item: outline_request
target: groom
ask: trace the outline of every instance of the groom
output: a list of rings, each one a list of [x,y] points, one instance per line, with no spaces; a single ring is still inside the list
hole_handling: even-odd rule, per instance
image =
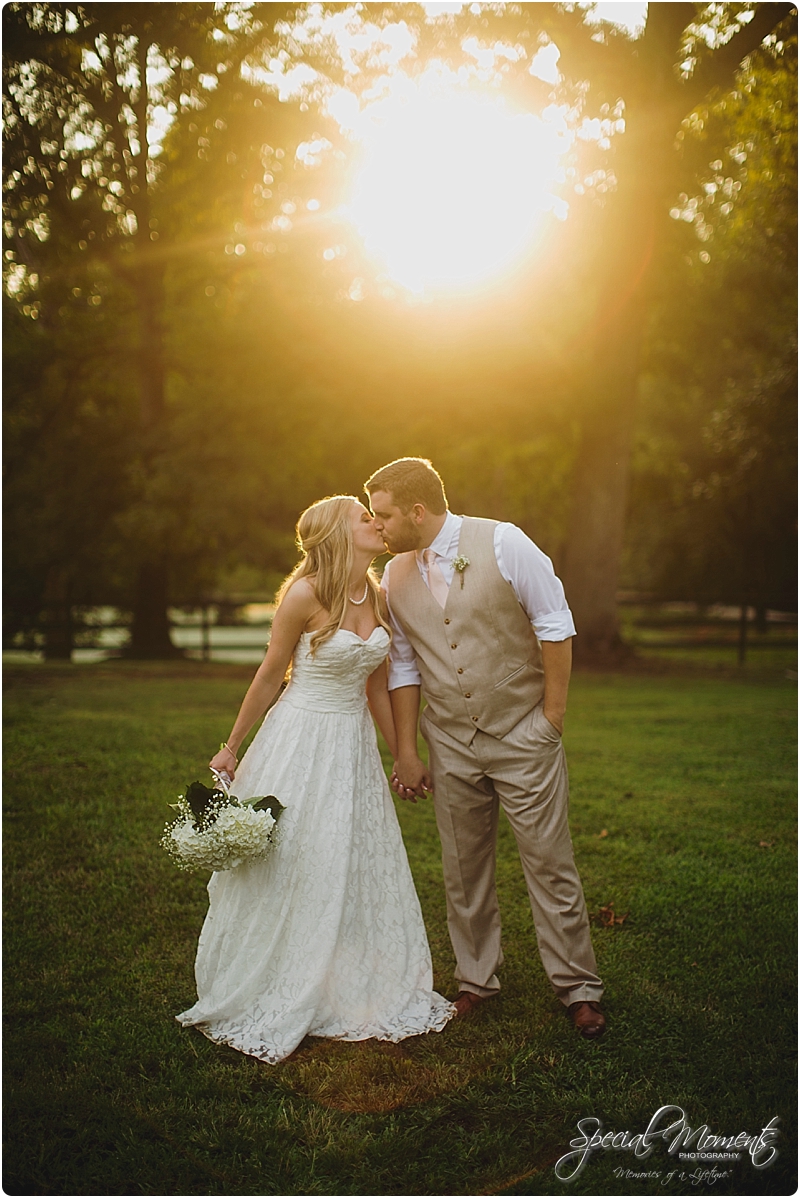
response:
[[[589,934],[588,918],[569,833],[567,768],[561,740],[571,666],[572,617],[550,560],[514,525],[450,514],[441,479],[427,459],[402,458],[378,470],[365,484],[377,527],[393,557],[382,578],[393,634],[388,681],[399,744],[393,784],[399,795],[412,801],[432,789],[441,843],[449,927],[460,991],[454,1005],[462,1015],[500,990],[496,969],[502,962],[499,912],[495,888],[495,847],[500,804],[507,815],[517,841],[533,913],[541,959],[555,991],[579,1032],[588,1039],[602,1036],[606,1023],[598,1002],[603,994]],[[421,690],[428,702],[419,722],[429,748],[430,771],[418,757],[416,736]]]

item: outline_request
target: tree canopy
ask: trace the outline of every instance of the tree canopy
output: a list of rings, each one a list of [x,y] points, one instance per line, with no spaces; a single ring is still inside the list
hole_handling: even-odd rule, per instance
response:
[[[69,653],[73,615],[82,606],[110,602],[132,613],[134,653],[170,653],[167,607],[209,595],[242,563],[266,576],[291,568],[296,513],[323,493],[354,492],[381,461],[407,454],[431,456],[445,477],[452,507],[518,522],[562,569],[584,646],[608,654],[618,647],[615,601],[618,583],[666,596],[783,607],[793,603],[791,556],[795,445],[796,43],[791,5],[651,5],[642,35],[589,21],[584,7],[557,4],[464,6],[459,14],[430,19],[421,5],[114,4],[11,4],[4,7],[5,205],[6,636],[46,634],[50,653]],[[381,271],[339,211],[361,149],[332,115],[330,96],[344,86],[365,105],[402,69],[411,81],[433,60],[449,64],[479,96],[501,96],[520,113],[560,106],[577,136],[563,167],[564,221],[549,213],[541,241],[507,278],[477,293],[412,303]],[[557,46],[559,75],[550,83],[530,73],[538,52]],[[302,67],[303,88],[285,82]]]

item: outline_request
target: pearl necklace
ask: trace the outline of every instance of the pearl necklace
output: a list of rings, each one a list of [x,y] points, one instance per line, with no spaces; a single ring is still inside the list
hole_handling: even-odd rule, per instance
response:
[[[349,602],[357,606],[362,605],[366,600],[368,595],[369,589],[369,583],[366,581],[364,594],[362,598],[358,600],[353,599],[352,597],[348,596]]]

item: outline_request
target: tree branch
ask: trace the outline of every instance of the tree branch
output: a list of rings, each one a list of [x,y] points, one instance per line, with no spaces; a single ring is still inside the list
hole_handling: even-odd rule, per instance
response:
[[[677,60],[682,36],[689,24],[693,22],[697,14],[697,6],[692,3],[659,3],[649,4],[645,30],[641,40],[646,57],[651,46],[659,57],[668,50],[672,55],[672,66]]]
[[[548,12],[540,17],[540,24],[560,50],[559,70],[572,80],[589,79],[595,87],[604,89],[610,86],[621,94],[630,71],[635,43],[612,26],[600,28],[586,24],[582,10],[566,11],[547,5]],[[604,41],[595,41],[595,36],[602,32],[606,36]],[[524,7],[539,9],[539,5]]]
[[[778,24],[796,10],[796,5],[785,3],[761,3],[756,7],[753,19],[730,39],[724,46],[710,54],[700,62],[683,89],[687,101],[686,108],[687,113],[705,98],[713,88],[727,89],[732,86],[738,69],[745,58],[759,47],[767,35],[773,31]]]
[[[697,6],[692,3],[650,3],[645,29],[636,51],[636,70],[635,85],[631,93],[632,100],[652,104],[655,100],[664,111],[672,110],[676,121],[680,121],[685,109],[684,88],[675,68],[681,58],[681,46],[686,29],[697,16]]]

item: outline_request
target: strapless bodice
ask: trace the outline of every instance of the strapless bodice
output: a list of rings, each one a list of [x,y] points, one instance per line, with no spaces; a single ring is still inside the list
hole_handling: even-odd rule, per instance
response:
[[[362,711],[366,702],[365,681],[387,655],[390,640],[389,633],[379,625],[366,640],[350,630],[339,629],[311,655],[310,648],[311,633],[302,633],[294,654],[290,681],[280,701],[302,709],[328,712],[355,713]]]

